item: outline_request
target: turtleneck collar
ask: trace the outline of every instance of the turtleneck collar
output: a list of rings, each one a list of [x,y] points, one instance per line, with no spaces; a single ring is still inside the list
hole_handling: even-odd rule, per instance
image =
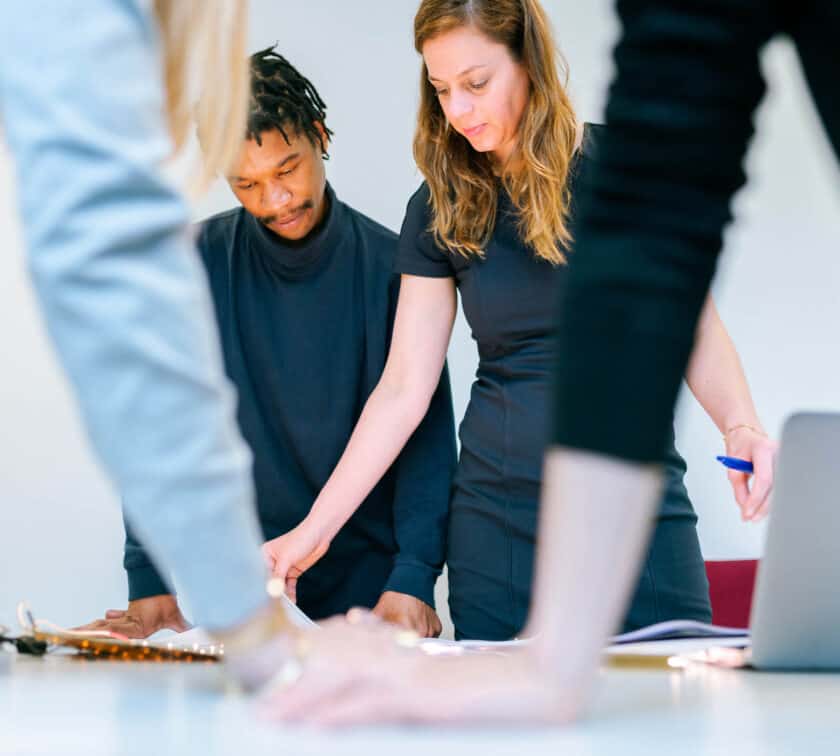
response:
[[[266,227],[250,213],[246,213],[254,248],[277,274],[288,279],[302,279],[316,274],[327,265],[340,239],[342,226],[343,206],[337,199],[331,186],[327,183],[325,190],[325,200],[328,205],[325,217],[306,237],[297,241],[283,239]]]

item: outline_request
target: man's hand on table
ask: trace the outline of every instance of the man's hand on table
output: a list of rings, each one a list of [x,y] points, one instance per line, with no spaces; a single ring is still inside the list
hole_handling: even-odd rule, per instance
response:
[[[385,591],[372,611],[376,616],[385,621],[414,631],[422,637],[429,637],[433,638],[439,636],[442,630],[442,625],[434,609],[424,602],[411,595],[390,591]]]
[[[176,632],[183,632],[190,629],[190,625],[183,616],[174,595],[164,594],[128,602],[127,610],[108,610],[104,619],[100,619],[78,628],[76,630],[106,630],[122,634],[130,638],[144,639],[162,629],[170,629]]]

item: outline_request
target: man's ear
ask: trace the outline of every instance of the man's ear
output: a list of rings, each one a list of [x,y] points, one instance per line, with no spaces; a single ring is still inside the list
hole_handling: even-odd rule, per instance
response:
[[[327,160],[329,156],[328,151],[330,143],[330,138],[323,124],[319,121],[314,121],[314,126],[320,137],[322,148],[322,157]]]

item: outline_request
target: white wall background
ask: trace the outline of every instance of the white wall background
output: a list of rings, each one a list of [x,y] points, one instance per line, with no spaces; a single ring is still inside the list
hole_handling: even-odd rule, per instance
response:
[[[801,408],[840,409],[839,358],[835,335],[840,316],[840,178],[807,97],[793,51],[786,43],[775,43],[764,61],[773,88],[757,119],[761,133],[749,156],[750,187],[737,200],[737,222],[728,235],[726,255],[716,289],[719,307],[741,352],[764,423],[776,435],[786,414]],[[125,581],[121,567],[122,531],[117,498],[93,460],[68,390],[46,338],[27,280],[14,204],[14,182],[9,157],[0,149],[0,545],[0,623],[11,624],[16,600],[28,597],[38,614],[66,624],[80,623],[124,603]],[[405,203],[419,181],[410,154],[419,64],[411,43],[411,23],[417,0],[312,0],[306,3],[253,0],[251,24],[251,50],[274,43],[315,83],[329,106],[329,123],[336,133],[328,174],[342,199],[394,229],[399,228]],[[759,555],[764,529],[740,523],[724,474],[713,458],[720,449],[719,434],[689,395],[680,404],[677,441],[689,464],[688,486],[701,517],[700,529],[704,552],[711,557]],[[611,71],[610,50],[617,28],[609,0],[544,0],[572,70],[571,88],[582,118],[599,121]],[[466,326],[460,318],[449,354],[458,416],[463,413],[477,358]],[[233,197],[219,185],[196,207],[197,218],[233,205]]]

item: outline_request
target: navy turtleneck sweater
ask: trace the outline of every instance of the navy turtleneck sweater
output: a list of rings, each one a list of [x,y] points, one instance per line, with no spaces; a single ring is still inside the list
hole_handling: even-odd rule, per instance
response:
[[[199,225],[197,245],[209,278],[223,349],[226,371],[238,390],[238,422],[254,456],[253,470],[259,517],[266,541],[294,528],[304,518],[341,456],[366,401],[381,376],[388,351],[399,288],[399,276],[392,272],[398,236],[338,200],[328,185],[328,212],[320,226],[301,242],[283,241],[241,207],[212,217]],[[319,618],[359,605],[372,607],[385,589],[410,594],[433,606],[433,588],[444,559],[451,482],[456,461],[454,424],[448,375],[445,370],[427,415],[395,463],[333,541],[329,552],[300,578],[297,603],[312,617]],[[124,558],[131,600],[171,592],[128,528]]]

